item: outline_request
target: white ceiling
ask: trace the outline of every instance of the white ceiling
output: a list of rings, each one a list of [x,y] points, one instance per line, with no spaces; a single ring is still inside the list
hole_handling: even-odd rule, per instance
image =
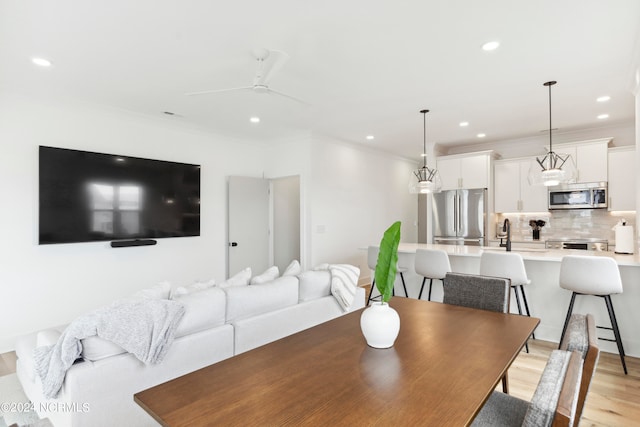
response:
[[[173,120],[239,138],[288,139],[309,131],[415,158],[422,150],[422,118],[418,111],[427,107],[427,141],[448,146],[537,135],[548,126],[548,93],[542,82],[558,80],[553,89],[553,126],[563,130],[586,128],[634,118],[633,69],[637,66],[640,32],[640,0],[554,0],[530,1],[499,0],[311,1],[307,0],[233,1],[195,0],[122,0],[100,1],[72,0],[0,0],[0,89],[78,99]],[[240,91],[189,97],[184,92],[251,85],[257,66],[251,51],[261,47],[286,51],[291,58],[270,81],[270,87],[308,101],[309,107],[279,96]],[[51,68],[38,68],[29,61],[36,55],[53,61]],[[493,53],[481,50],[483,42],[498,40],[502,45]],[[597,96],[611,95],[609,103],[596,103]],[[262,118],[259,125],[248,123],[254,114]],[[606,121],[595,119],[601,112],[611,115]],[[469,121],[467,129],[458,126],[459,121]],[[487,135],[483,141],[475,137],[480,131]],[[173,117],[163,115],[164,110],[178,114]],[[369,134],[376,136],[372,142],[364,139]]]

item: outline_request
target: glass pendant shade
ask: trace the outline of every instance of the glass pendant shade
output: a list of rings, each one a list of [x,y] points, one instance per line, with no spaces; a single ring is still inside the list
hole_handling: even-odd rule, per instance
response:
[[[442,184],[439,172],[434,168],[432,169],[427,166],[426,145],[426,114],[430,110],[422,110],[419,112],[423,114],[423,125],[424,129],[423,138],[423,166],[413,171],[410,177],[409,184],[409,192],[412,194],[421,194],[436,193],[441,191]]]
[[[439,172],[435,169],[431,169],[426,166],[413,171],[409,184],[409,192],[413,194],[421,194],[436,193],[441,191],[442,184]]]
[[[552,126],[551,103],[551,87],[557,83],[556,81],[550,81],[543,84],[549,88],[549,150],[545,156],[535,158],[535,165],[532,165],[529,170],[528,179],[530,185],[535,185],[554,186],[566,183],[575,180],[576,167],[572,157],[568,154],[559,154],[553,151],[552,140]]]
[[[528,175],[528,181],[530,185],[535,185],[554,186],[566,183],[570,183],[575,181],[577,169],[573,158],[568,154],[561,154],[553,152],[549,152],[544,157],[533,159],[530,165]]]

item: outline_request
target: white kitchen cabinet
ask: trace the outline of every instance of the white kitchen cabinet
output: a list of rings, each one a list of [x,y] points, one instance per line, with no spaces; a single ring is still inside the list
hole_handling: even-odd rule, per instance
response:
[[[529,185],[528,178],[528,172],[533,159],[519,159],[499,160],[494,163],[494,211],[499,213],[508,212],[546,212],[548,209],[547,196],[547,187],[540,185]]]
[[[612,148],[608,150],[608,207],[609,211],[627,211],[636,210],[636,194],[635,187],[636,177],[635,158],[635,149],[633,146]]]
[[[553,150],[560,154],[571,154],[576,164],[576,178],[575,182],[579,183],[598,182],[603,182],[608,180],[607,174],[608,166],[607,160],[608,156],[608,148],[611,138],[583,141],[578,143],[564,144],[558,144]]]
[[[437,158],[437,166],[442,182],[442,190],[447,190],[463,188],[489,188],[492,151],[481,152],[462,155],[442,156]]]

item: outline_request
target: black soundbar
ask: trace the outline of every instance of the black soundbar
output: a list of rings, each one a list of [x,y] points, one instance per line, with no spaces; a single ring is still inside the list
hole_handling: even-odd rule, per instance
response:
[[[111,241],[111,247],[115,248],[128,247],[137,246],[141,246],[156,245],[158,241],[151,239],[136,239],[132,240]]]

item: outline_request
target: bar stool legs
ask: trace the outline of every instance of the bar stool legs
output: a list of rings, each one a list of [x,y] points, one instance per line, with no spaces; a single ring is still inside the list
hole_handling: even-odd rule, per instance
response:
[[[516,298],[517,305],[518,309],[518,314],[523,315],[522,309],[520,301],[518,289],[520,290],[524,304],[525,310],[525,314],[529,317],[531,317],[525,292],[524,285],[518,285],[514,286],[511,287],[514,291]],[[535,339],[535,333],[536,332],[532,333],[532,338]]]
[[[625,360],[625,354],[620,334],[614,309],[612,303],[610,295],[594,295],[596,296],[604,298],[607,308],[612,327],[611,328],[607,327],[597,326],[597,328],[611,330],[613,331],[615,339],[603,338],[598,338],[607,341],[616,342],[621,362],[625,375],[628,373]],[[572,313],[576,295],[584,295],[574,292],[573,291],[571,298],[560,341],[562,342]]]
[[[371,283],[371,287],[368,298],[367,299],[367,305],[371,300],[375,300],[381,296],[379,295],[372,297],[373,290],[375,286],[375,278],[374,278]],[[404,272],[397,272],[400,276],[403,286],[405,292],[405,296],[408,297],[408,295],[404,278],[403,273]],[[392,296],[395,296],[395,286],[392,290]]]
[[[428,294],[428,301],[431,301],[432,286],[433,278],[430,278]],[[425,284],[427,278],[425,277],[423,277],[423,279],[418,299],[420,300],[422,295]]]

